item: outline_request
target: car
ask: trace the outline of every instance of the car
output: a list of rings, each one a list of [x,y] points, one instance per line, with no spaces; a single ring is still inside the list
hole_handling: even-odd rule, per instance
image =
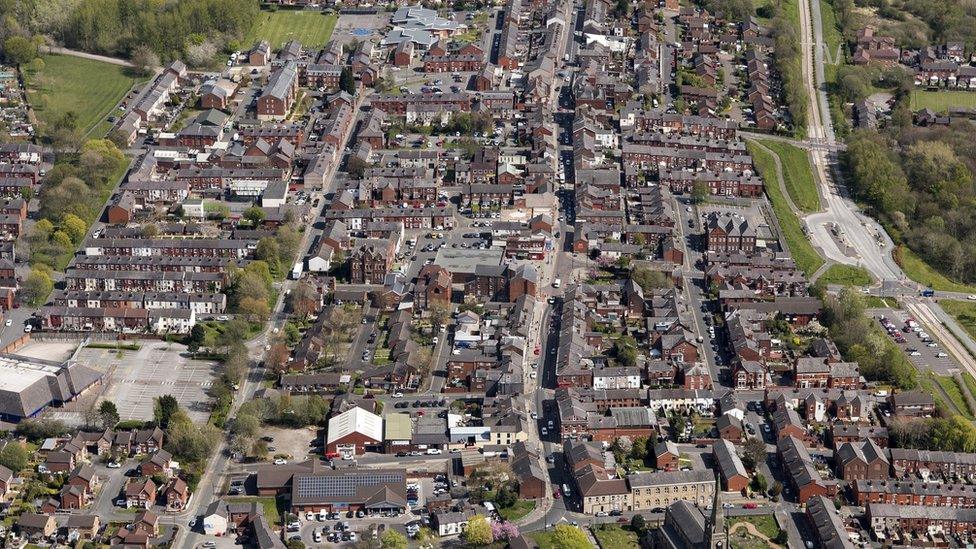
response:
[[[967,296],[967,299],[972,301],[976,301],[976,294],[971,294]]]
[[[415,456],[413,457],[425,455],[422,452],[418,451],[411,451],[410,454],[410,456]]]
[[[442,451],[441,449],[433,448],[429,448],[431,449],[427,449],[426,454],[429,455],[439,455],[443,452]]]
[[[941,358],[948,358],[948,357],[947,353],[943,352],[939,351],[941,352],[936,353],[936,357]]]
[[[920,352],[916,350],[916,351],[909,352],[909,355],[915,357],[921,356],[921,352]]]
[[[538,414],[536,412],[532,412],[531,415],[531,419],[536,420],[540,419],[539,418]]]
[[[121,464],[116,462],[109,462],[107,465],[108,468],[112,469],[116,469],[121,467]]]
[[[216,542],[212,541],[207,541],[202,544],[201,547],[205,549],[215,549],[216,547]]]
[[[402,392],[395,392],[390,395],[394,398],[401,398],[404,396]]]
[[[356,518],[364,518],[365,516],[365,512],[361,510],[358,510],[356,513]]]
[[[123,498],[119,498],[115,500],[114,499],[113,504],[118,507],[126,507],[127,505],[127,500]]]
[[[315,519],[315,513],[313,512],[306,512],[306,516],[305,517],[306,521],[314,521]]]
[[[33,326],[29,324],[28,324],[24,326],[24,333],[31,333],[33,328]]]
[[[762,428],[763,431],[768,433],[770,431],[770,427],[768,424],[764,424],[763,423]]]
[[[357,536],[356,532],[348,532],[349,539],[348,540],[348,541],[355,542],[357,541]]]
[[[7,319],[5,322],[5,326],[8,327],[9,327],[12,325],[12,321],[11,319]]]
[[[541,429],[541,433],[543,436],[547,436],[548,435],[548,431],[546,427],[542,427]]]
[[[598,517],[604,517],[608,516],[608,513],[604,511],[598,511],[595,516]]]
[[[755,503],[746,503],[742,505],[744,509],[755,509],[759,506]]]
[[[317,530],[313,532],[313,541],[316,543],[321,543],[322,539],[322,535],[320,531]]]

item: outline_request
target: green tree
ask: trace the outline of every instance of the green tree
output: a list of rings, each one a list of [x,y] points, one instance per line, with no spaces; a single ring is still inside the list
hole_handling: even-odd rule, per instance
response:
[[[306,545],[303,541],[295,539],[289,539],[286,543],[287,549],[306,549]]]
[[[637,359],[637,341],[631,336],[620,336],[614,343],[612,349],[613,354],[622,365],[628,367],[632,367],[636,365]]]
[[[33,306],[39,306],[44,304],[54,287],[53,281],[47,271],[39,266],[35,266],[31,270],[21,288],[21,291],[27,303]]]
[[[248,220],[252,225],[257,225],[264,221],[266,217],[266,212],[260,207],[255,206],[251,207],[244,211],[243,215],[244,219]]]
[[[486,518],[482,515],[475,515],[469,521],[463,537],[467,543],[472,546],[485,546],[490,545],[493,541],[493,537],[491,527]]]
[[[191,330],[189,337],[187,339],[187,345],[188,349],[191,353],[195,353],[205,344],[207,333],[206,327],[201,323],[196,323]]]
[[[768,482],[765,476],[761,472],[757,472],[753,479],[751,483],[751,487],[753,491],[761,494],[766,492],[768,486]]]
[[[341,90],[351,95],[355,95],[356,91],[356,86],[354,77],[350,68],[348,67],[344,67],[341,72],[339,86]]]
[[[750,469],[755,469],[759,463],[765,462],[767,454],[765,444],[761,439],[754,437],[749,437],[742,446],[743,455],[742,458],[743,464]]]
[[[635,514],[632,518],[630,523],[631,529],[635,532],[639,534],[645,530],[646,526],[646,521],[644,517],[639,514]]]
[[[769,488],[768,492],[771,497],[777,497],[781,494],[783,489],[783,485],[779,481],[775,481],[771,487]]]
[[[157,425],[164,429],[168,429],[171,419],[180,409],[179,403],[174,396],[166,394],[154,399],[154,420]]]
[[[60,224],[62,230],[63,230],[68,234],[71,239],[71,242],[76,245],[81,243],[87,233],[88,227],[87,223],[83,220],[75,215],[70,213],[65,215]]]
[[[391,528],[388,528],[381,537],[381,547],[384,549],[407,549],[408,545],[408,538],[396,530]]]
[[[105,400],[100,404],[98,411],[102,425],[104,429],[112,429],[119,423],[120,417],[116,406],[113,401]]]
[[[650,441],[648,437],[641,436],[634,439],[633,446],[630,454],[632,458],[643,462],[647,457],[649,452],[648,445]]]
[[[249,414],[241,414],[239,413],[232,423],[231,426],[231,432],[234,434],[240,435],[252,438],[256,436],[260,428],[260,422],[256,416]]]
[[[5,446],[0,452],[0,465],[10,469],[15,475],[26,467],[28,462],[28,453],[22,444],[16,441],[12,441]]]
[[[631,270],[630,278],[645,292],[650,292],[656,289],[665,288],[673,284],[665,273],[658,271],[653,271],[645,267],[638,267]]]
[[[554,528],[552,536],[553,547],[557,549],[591,549],[592,545],[584,532],[580,529],[567,524],[559,524]]]
[[[13,36],[6,39],[3,44],[3,50],[4,58],[10,63],[14,65],[23,65],[32,61],[37,55],[37,49],[36,45],[26,38],[21,36]]]
[[[697,180],[693,184],[691,198],[692,202],[696,204],[701,204],[707,199],[710,194],[710,186],[704,181]]]

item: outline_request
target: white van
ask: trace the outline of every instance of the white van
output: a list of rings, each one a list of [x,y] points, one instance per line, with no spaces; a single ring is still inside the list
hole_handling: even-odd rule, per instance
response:
[[[555,288],[560,288],[561,286],[561,279],[556,277],[552,283],[552,287]]]

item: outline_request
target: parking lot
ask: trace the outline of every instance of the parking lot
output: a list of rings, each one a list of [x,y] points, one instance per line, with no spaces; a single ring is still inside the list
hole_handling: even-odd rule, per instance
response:
[[[210,398],[206,393],[215,378],[216,363],[211,361],[192,360],[185,355],[185,346],[157,341],[144,341],[138,350],[125,350],[90,348],[82,349],[77,357],[78,362],[106,374],[105,382],[101,396],[115,403],[122,420],[151,420],[153,416],[153,398],[168,394],[174,396],[193,421],[206,421],[210,411]]]
[[[903,311],[891,309],[871,309],[867,311],[895,341],[898,346],[905,351],[912,363],[922,371],[929,368],[938,375],[951,375],[952,371],[958,370],[962,367],[955,362],[935,340],[927,334],[921,326],[917,325],[910,327],[905,322],[911,318],[909,314]]]

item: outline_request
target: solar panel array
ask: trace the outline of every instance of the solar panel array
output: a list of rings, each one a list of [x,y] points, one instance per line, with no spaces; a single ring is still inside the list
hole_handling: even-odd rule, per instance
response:
[[[403,473],[399,472],[357,472],[356,474],[342,475],[325,475],[301,476],[296,479],[298,485],[297,494],[303,498],[317,498],[350,497],[355,496],[359,487],[393,483],[400,483],[405,481]]]

